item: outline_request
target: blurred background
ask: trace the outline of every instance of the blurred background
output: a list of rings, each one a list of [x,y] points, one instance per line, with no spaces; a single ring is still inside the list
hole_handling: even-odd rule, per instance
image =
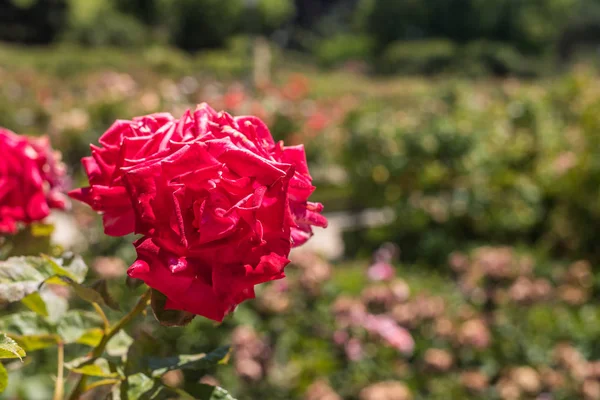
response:
[[[221,384],[239,399],[365,400],[454,399],[600,399],[600,79],[600,0],[0,0],[0,125],[21,133],[49,136],[69,166],[74,186],[86,184],[79,161],[113,121],[164,110],[177,117],[200,101],[235,114],[255,114],[266,121],[275,137],[289,144],[305,143],[316,190],[312,199],[323,202],[331,226],[293,253],[287,279],[260,286],[256,300],[242,304],[220,327],[198,317],[185,328],[161,328],[149,318],[129,330],[132,337],[152,341],[162,355],[202,352],[230,342],[235,349],[231,363],[205,375],[195,371],[174,371],[167,376],[172,386],[201,381]],[[123,285],[126,269],[135,257],[130,238],[104,237],[99,216],[77,203],[69,214],[54,214],[56,243],[84,254],[96,277],[113,278],[110,289],[123,305],[133,297]],[[53,353],[37,352],[24,367],[12,371],[7,399],[51,399],[55,362]]]

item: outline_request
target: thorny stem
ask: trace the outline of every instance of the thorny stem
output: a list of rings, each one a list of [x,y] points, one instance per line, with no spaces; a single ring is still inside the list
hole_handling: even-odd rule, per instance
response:
[[[61,341],[59,341],[58,346],[58,360],[57,373],[57,377],[54,395],[52,400],[63,400],[64,394],[64,343]]]
[[[100,357],[103,353],[109,341],[126,325],[146,308],[151,295],[151,291],[149,288],[140,298],[134,308],[105,333],[100,342],[94,349],[91,356],[91,360],[94,360]],[[87,379],[86,375],[82,375],[70,396],[68,400],[78,400],[85,388]]]

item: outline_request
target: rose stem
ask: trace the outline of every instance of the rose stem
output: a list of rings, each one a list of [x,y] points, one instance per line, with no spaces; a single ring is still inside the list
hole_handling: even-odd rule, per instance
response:
[[[146,308],[151,295],[151,291],[149,288],[140,298],[134,308],[120,320],[107,332],[103,336],[99,344],[94,349],[92,353],[91,360],[94,360],[102,355],[110,339],[116,335],[121,329]],[[70,396],[68,400],[77,400],[83,391],[84,390],[87,378],[85,374],[81,376],[76,386]]]

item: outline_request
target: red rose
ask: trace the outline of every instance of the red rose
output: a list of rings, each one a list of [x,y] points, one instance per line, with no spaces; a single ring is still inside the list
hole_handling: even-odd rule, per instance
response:
[[[159,113],[136,118],[132,121],[118,120],[103,134],[99,140],[101,147],[91,145],[92,156],[83,158],[82,163],[88,176],[90,187],[77,189],[70,192],[70,196],[91,206],[94,210],[102,213],[105,233],[112,236],[121,236],[134,232],[135,222],[134,214],[122,180],[121,166],[125,163],[137,163],[145,161],[151,158],[159,158],[164,154],[169,152],[170,140],[183,140],[180,130],[176,130],[175,120],[169,113]]]
[[[93,209],[102,213],[105,233],[112,236],[122,236],[133,232],[144,233],[135,229],[135,218],[131,201],[127,193],[122,179],[123,167],[151,160],[159,160],[172,153],[174,144],[218,138],[230,137],[235,145],[248,150],[270,161],[292,164],[296,171],[290,182],[290,207],[296,223],[292,228],[293,246],[298,246],[306,242],[312,235],[312,226],[326,227],[328,221],[320,214],[323,205],[307,201],[314,190],[308,169],[303,145],[284,147],[281,142],[275,143],[268,129],[261,120],[255,117],[240,117],[232,118],[228,113],[218,113],[206,104],[201,104],[192,115],[189,111],[179,120],[175,120],[169,113],[161,113],[135,118],[131,121],[119,120],[98,140],[103,147],[91,146],[93,157],[84,157],[82,161],[90,182],[90,187],[78,189],[68,193],[71,197],[89,204]]]
[[[129,276],[140,279],[167,296],[167,308],[182,310],[219,320],[243,300],[254,297],[254,285],[271,280],[282,278],[290,248],[303,243],[312,235],[311,226],[326,226],[327,220],[321,215],[322,205],[306,201],[314,189],[311,183],[303,148],[299,146],[287,147],[274,142],[266,126],[255,117],[232,117],[225,113],[218,113],[204,103],[192,113],[188,111],[179,121],[170,121],[141,139],[120,133],[111,137],[121,140],[111,146],[120,150],[110,164],[102,163],[109,176],[89,174],[100,170],[87,167],[92,187],[74,193],[75,197],[87,196],[86,201],[99,210],[112,213],[110,221],[125,221],[127,228],[111,226],[111,232],[136,232],[145,235],[135,243],[139,259],[128,270]],[[101,158],[101,149],[94,148],[94,167],[109,158]],[[103,182],[100,195],[94,195],[99,181]],[[132,123],[128,123],[127,133],[133,131]],[[100,141],[107,144],[106,133]]]
[[[60,156],[53,152],[46,137],[38,138],[32,138],[18,135],[8,130],[0,128],[0,191],[0,233],[13,233],[17,231],[17,222],[28,223],[41,220],[48,216],[51,208],[64,209],[66,205],[66,198],[61,192],[65,174],[65,167],[60,161]]]

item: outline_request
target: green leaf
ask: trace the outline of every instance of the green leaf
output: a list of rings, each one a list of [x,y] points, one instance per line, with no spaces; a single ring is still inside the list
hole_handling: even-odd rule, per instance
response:
[[[165,310],[166,300],[166,296],[160,292],[152,288],[151,301],[151,305],[155,318],[159,321],[161,325],[168,326],[184,326],[190,323],[195,316],[195,314],[178,310]]]
[[[146,358],[160,347],[157,343],[154,337],[147,333],[141,332],[135,339],[129,347],[127,353],[127,357],[124,370],[126,377],[138,373],[143,372],[149,375],[151,374],[147,366]]]
[[[0,237],[0,259],[3,260],[9,257],[10,254],[13,248],[13,247],[12,243],[9,243],[6,236],[4,237]]]
[[[53,258],[46,255],[42,255],[42,259],[48,264],[49,264],[54,275],[61,277],[66,277],[78,283],[82,283],[83,282],[88,271],[88,267],[80,256],[76,256],[71,259],[62,258],[62,259]],[[51,283],[60,283],[60,281],[53,282]]]
[[[16,302],[37,291],[44,280],[52,275],[49,270],[42,268],[43,262],[39,257],[12,257],[7,260],[0,263],[0,303]]]
[[[12,339],[4,334],[0,334],[0,359],[8,359],[17,358],[22,359],[26,354],[24,350]]]
[[[8,374],[4,366],[0,362],[0,394],[4,392],[8,385]]]
[[[193,396],[196,400],[237,400],[229,394],[226,390],[220,387],[203,384],[196,384],[194,385],[186,385],[186,392]]]
[[[46,304],[39,293],[40,292],[33,292],[22,299],[21,301],[25,306],[39,315],[45,317],[49,316]]]
[[[103,300],[104,304],[105,304],[112,309],[116,311],[120,311],[120,308],[117,302],[113,298],[108,291],[108,286],[106,280],[98,280],[90,287],[99,293]]]
[[[77,339],[76,343],[82,344],[91,347],[96,347],[100,342],[104,334],[103,329],[99,328],[93,328],[86,331]]]
[[[97,303],[103,306],[104,301],[101,295],[93,289],[89,287],[83,285],[66,276],[59,276],[60,279],[65,283],[71,286],[77,296],[86,301],[92,303]]]
[[[68,310],[69,306],[67,298],[61,296],[54,291],[50,286],[45,284],[42,288],[39,293],[46,306],[48,312],[48,316],[46,318],[50,323],[55,324],[61,319]]]
[[[57,333],[62,338],[65,343],[73,343],[77,342],[91,329],[97,327],[102,324],[102,320],[96,313],[79,310],[70,310],[62,317],[57,326]]]
[[[119,357],[123,356],[128,353],[128,349],[134,341],[125,331],[121,330],[110,340],[106,347],[106,350],[109,355],[113,357]]]
[[[156,381],[142,373],[138,373],[128,377],[126,382],[127,398],[130,400],[155,399],[161,398],[165,395],[164,388],[160,382]]]
[[[8,315],[0,318],[0,330],[7,333],[27,351],[32,351],[41,349],[55,345],[58,343],[59,338],[56,334],[55,328],[47,321],[44,318],[33,312],[26,311],[20,313]]]
[[[10,314],[0,318],[0,330],[9,333],[13,333],[20,336],[37,335],[53,334],[55,333],[51,324],[47,322],[44,318],[33,312],[29,311],[25,311],[20,313]]]
[[[165,386],[158,378],[151,378],[142,373],[137,373],[128,376],[126,380],[113,388],[112,399],[117,400],[123,399],[125,394],[128,400],[143,400],[150,399],[157,400],[179,398],[192,398],[200,400],[237,400],[222,388],[203,384],[186,385],[186,390]]]
[[[228,346],[217,348],[217,349],[207,354],[185,355],[181,355],[165,358],[148,358],[147,362],[149,369],[153,371],[152,374],[155,377],[160,376],[171,370],[178,369],[206,369],[222,363],[228,358],[230,349]]]
[[[28,335],[26,336],[14,336],[15,340],[27,351],[35,351],[55,346],[59,343],[60,339],[57,335]]]
[[[99,377],[106,378],[115,378],[120,375],[116,372],[112,371],[109,363],[107,359],[101,358],[96,359],[92,362],[88,356],[83,358],[74,360],[70,362],[65,364],[66,368],[73,372],[89,376]]]
[[[82,299],[91,303],[95,303],[108,306],[113,309],[119,311],[118,305],[109,294],[106,285],[106,281],[102,280],[97,282],[91,286],[85,286],[66,276],[60,276],[60,279],[72,287],[76,294]]]
[[[53,279],[54,276],[66,276],[77,282],[82,282],[87,272],[87,267],[79,256],[67,263],[65,260],[52,258],[48,256],[39,257],[25,256],[20,257],[12,257],[5,261],[0,262],[0,303],[14,302],[19,301],[32,293],[37,292],[45,281],[50,281],[62,283],[59,279]]]

